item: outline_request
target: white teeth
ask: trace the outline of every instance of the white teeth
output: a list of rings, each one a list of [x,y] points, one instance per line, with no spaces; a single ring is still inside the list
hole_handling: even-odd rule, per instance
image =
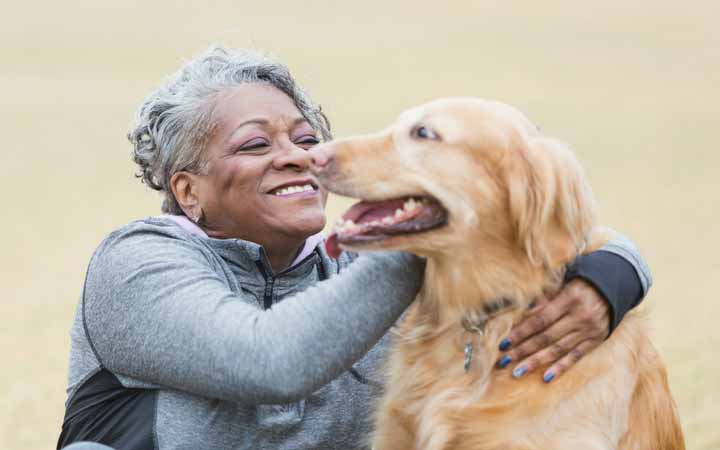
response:
[[[299,186],[292,186],[286,187],[276,191],[274,195],[279,196],[287,195],[297,193],[303,192],[314,191],[313,185],[309,184]]]
[[[382,223],[386,225],[392,224],[394,221],[392,217],[387,216],[382,219]]]
[[[351,231],[358,228],[358,225],[353,222],[352,220],[348,220],[346,221],[342,219],[339,219],[336,225],[335,231],[339,233],[343,233],[346,232]]]
[[[418,205],[416,201],[413,199],[411,198],[405,202],[403,206],[404,210],[409,211],[411,211],[415,209]]]
[[[397,208],[394,214],[394,217],[397,218],[401,217],[403,214],[403,210],[398,208],[398,210]]]

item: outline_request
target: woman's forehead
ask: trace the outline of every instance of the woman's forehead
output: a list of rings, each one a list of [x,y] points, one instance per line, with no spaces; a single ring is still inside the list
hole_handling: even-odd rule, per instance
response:
[[[250,123],[263,126],[284,126],[289,127],[296,126],[301,122],[306,122],[306,120],[289,96],[280,90],[268,84],[254,83],[246,83],[223,91],[219,95],[214,108],[214,119],[218,125],[226,129],[226,131],[233,130],[245,123]]]

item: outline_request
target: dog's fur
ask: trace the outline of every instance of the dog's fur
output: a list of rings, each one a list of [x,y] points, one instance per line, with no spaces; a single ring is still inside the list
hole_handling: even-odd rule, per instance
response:
[[[429,195],[439,200],[449,212],[448,225],[425,232],[395,236],[373,244],[357,246],[352,250],[399,249],[427,257],[424,287],[398,328],[389,361],[386,391],[378,409],[373,440],[374,450],[508,449],[591,449],[684,450],[683,436],[663,365],[649,339],[641,312],[631,312],[607,340],[556,381],[545,385],[539,377],[545,367],[516,381],[506,370],[493,370],[499,342],[520,319],[529,302],[544,291],[559,289],[564,267],[579,254],[597,249],[608,240],[608,232],[595,228],[593,199],[581,168],[570,151],[561,142],[545,137],[521,112],[501,103],[471,98],[455,98],[435,101],[404,113],[394,125],[381,133],[331,142],[319,149],[330,161],[314,172],[329,191],[367,200],[380,200],[411,195]],[[487,319],[483,336],[469,335],[460,324],[463,317],[484,315],[482,305],[502,298],[513,299],[515,306]],[[469,372],[463,369],[463,343],[472,337],[474,350]],[[437,133],[437,139],[421,139],[415,131],[421,125]]]

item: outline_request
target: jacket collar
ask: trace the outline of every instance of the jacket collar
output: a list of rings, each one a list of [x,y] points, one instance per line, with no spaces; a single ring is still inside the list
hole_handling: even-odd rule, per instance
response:
[[[169,220],[177,225],[185,231],[190,234],[206,241],[215,249],[230,259],[234,260],[244,266],[241,261],[237,261],[238,254],[238,250],[247,256],[251,261],[244,261],[248,263],[251,262],[256,264],[259,260],[267,270],[271,270],[264,248],[260,245],[253,242],[240,239],[219,239],[210,237],[198,226],[183,215],[175,215],[165,214],[158,218]],[[324,241],[324,237],[321,231],[307,238],[301,250],[289,266],[280,273],[292,272],[298,266],[302,265],[314,251],[318,245]]]

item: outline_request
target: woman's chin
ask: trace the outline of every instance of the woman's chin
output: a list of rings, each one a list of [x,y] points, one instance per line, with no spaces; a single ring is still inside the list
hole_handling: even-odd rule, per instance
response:
[[[314,235],[322,231],[326,224],[326,218],[324,213],[317,215],[295,217],[291,222],[287,224],[286,231],[290,232],[294,235],[300,236],[304,238]]]

